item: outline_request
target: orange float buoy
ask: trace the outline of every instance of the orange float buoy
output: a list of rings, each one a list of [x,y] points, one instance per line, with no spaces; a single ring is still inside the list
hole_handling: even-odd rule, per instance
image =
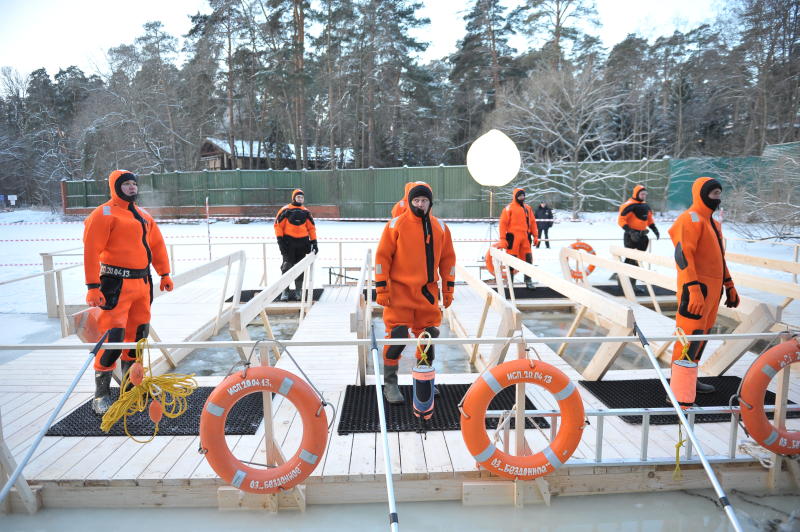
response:
[[[577,388],[564,373],[546,362],[520,359],[501,364],[484,373],[474,382],[465,395],[462,405],[461,426],[462,436],[469,451],[482,467],[500,476],[511,479],[529,480],[549,474],[568,460],[580,442],[585,424],[583,403]],[[549,446],[536,454],[524,456],[510,455],[495,447],[490,440],[485,428],[486,411],[492,399],[505,387],[523,383],[532,383],[542,387],[554,395],[561,411],[561,423],[557,434]]]
[[[128,377],[129,381],[135,386],[141,385],[144,377],[144,370],[143,365],[139,362],[134,362],[131,366],[129,370]]]
[[[696,393],[698,370],[698,364],[690,360],[679,359],[673,362],[670,382],[670,386],[679,403],[683,409],[687,409],[693,405],[696,397]]]
[[[150,404],[148,410],[149,416],[153,423],[158,424],[163,416],[163,407],[161,403],[157,400],[153,399]]]
[[[574,269],[570,268],[570,274],[574,280],[580,280],[585,278],[594,271],[596,265],[590,264],[583,270]],[[588,243],[578,241],[573,243],[569,246],[571,249],[584,251],[591,254],[595,255],[595,251],[593,249]]]
[[[230,375],[211,392],[203,408],[200,420],[200,443],[209,464],[222,480],[243,491],[254,493],[269,494],[292,488],[307,478],[319,463],[326,447],[328,427],[324,404],[308,383],[287,371],[272,367],[256,367]],[[224,432],[226,419],[233,406],[245,396],[258,392],[273,392],[284,396],[295,406],[302,420],[303,434],[301,442],[296,453],[282,464],[266,469],[258,469],[244,463],[235,457],[227,445]]]
[[[791,431],[774,426],[768,419],[764,410],[765,393],[772,378],[782,369],[792,364],[800,362],[800,344],[796,338],[774,346],[758,357],[748,370],[742,382],[739,395],[740,411],[745,428],[751,437],[763,447],[777,454],[788,455],[795,455],[800,454],[800,431]]]

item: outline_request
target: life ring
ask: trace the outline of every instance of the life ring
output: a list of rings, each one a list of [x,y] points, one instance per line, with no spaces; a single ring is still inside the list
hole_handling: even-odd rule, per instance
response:
[[[485,257],[485,262],[486,268],[496,279],[496,277],[493,259],[491,255],[491,248],[488,248]],[[506,269],[501,265],[501,277],[504,281],[506,278]],[[496,243],[491,246],[498,249],[502,249],[499,243]]]
[[[579,270],[570,268],[571,277],[575,280],[579,280],[584,279],[595,270],[595,265],[590,264],[583,270]],[[595,251],[593,249],[587,242],[578,241],[573,243],[569,246],[571,249],[584,251],[593,255],[595,255]]]
[[[778,428],[769,421],[764,410],[765,393],[771,380],[781,369],[794,363],[800,362],[800,343],[796,338],[774,346],[758,357],[748,370],[742,382],[739,397],[740,409],[742,420],[747,431],[754,440],[763,447],[775,453],[785,455],[793,455],[800,454],[800,431],[790,431]]]
[[[240,490],[252,493],[269,494],[292,488],[307,478],[319,463],[327,443],[327,417],[320,398],[306,382],[287,371],[272,367],[252,367],[243,372],[238,372],[227,377],[210,394],[204,406],[200,419],[200,443],[209,464],[221,479]],[[233,405],[246,396],[258,392],[273,392],[284,396],[294,405],[302,419],[303,437],[296,453],[284,463],[274,468],[262,469],[251,467],[235,457],[227,445],[224,431],[226,419]]]
[[[580,442],[585,423],[583,402],[576,387],[563,372],[551,365],[541,361],[520,359],[503,363],[486,372],[470,386],[464,398],[462,406],[461,425],[462,436],[469,451],[478,463],[486,469],[500,476],[511,479],[529,480],[546,475],[563,465],[573,453]],[[548,447],[533,455],[521,456],[507,454],[494,446],[488,436],[485,426],[485,415],[490,402],[503,388],[520,383],[532,383],[542,387],[554,395],[561,411],[561,425],[555,438]]]

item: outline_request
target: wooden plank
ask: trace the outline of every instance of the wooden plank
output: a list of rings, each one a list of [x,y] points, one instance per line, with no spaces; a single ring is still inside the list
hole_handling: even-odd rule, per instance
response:
[[[194,444],[197,437],[190,435],[172,436],[167,443],[141,472],[137,477],[139,482],[151,480],[159,480],[163,479],[181,457],[188,451],[196,451],[197,447],[190,447]],[[165,439],[168,437],[159,437]]]
[[[75,466],[82,460],[93,453],[107,438],[97,437],[85,437],[83,438],[70,438],[68,439],[78,440],[76,444],[61,456],[51,461],[49,465],[43,464],[33,469],[38,471],[36,478],[42,480],[56,480],[61,478],[64,474]]]
[[[174,437],[170,436],[156,436],[153,440],[148,443],[142,444],[140,449],[121,467],[111,477],[112,481],[124,481],[134,483],[154,459],[163,451],[167,444],[171,442]]]
[[[187,484],[193,473],[204,459],[204,455],[198,451],[200,441],[199,436],[195,436],[187,446],[182,455],[176,459],[174,463],[164,476],[162,480],[163,484],[179,484],[177,485]]]
[[[352,453],[350,458],[349,475],[349,479],[360,480],[370,480],[375,478],[375,471],[376,445],[383,445],[376,440],[376,433],[357,433],[353,435]]]
[[[108,485],[116,472],[120,470],[131,458],[142,449],[142,445],[137,443],[129,438],[125,438],[125,441],[112,453],[107,456],[102,462],[98,463],[96,468],[89,473],[86,477],[86,482],[93,485]]]
[[[401,478],[404,480],[415,480],[428,478],[428,474],[425,457],[424,445],[420,434],[413,432],[399,432],[399,438],[401,461]]]
[[[98,467],[98,465],[104,463],[108,457],[115,453],[128,439],[128,437],[114,436],[103,438],[93,438],[99,441],[89,454],[79,460],[61,475],[60,480],[66,481],[83,485],[84,479],[88,477],[91,472]]]
[[[444,435],[442,431],[429,431],[423,437],[423,444],[425,451],[425,458],[427,470],[430,478],[452,478],[454,473],[453,465],[449,455],[448,448]]]

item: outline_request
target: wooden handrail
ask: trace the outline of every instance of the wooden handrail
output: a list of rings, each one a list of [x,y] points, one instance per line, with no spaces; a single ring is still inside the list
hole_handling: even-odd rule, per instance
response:
[[[519,259],[499,249],[491,248],[490,253],[498,262],[505,264],[539,281],[579,304],[587,306],[593,311],[616,324],[629,328],[633,326],[634,317],[630,308],[625,305],[558,277]]]
[[[300,261],[287,271],[274,283],[256,295],[248,302],[235,309],[231,318],[230,325],[231,329],[241,330],[249,324],[261,311],[266,305],[270,303],[301,274],[305,272],[306,266],[311,264],[316,260],[317,256],[314,252],[308,254]]]

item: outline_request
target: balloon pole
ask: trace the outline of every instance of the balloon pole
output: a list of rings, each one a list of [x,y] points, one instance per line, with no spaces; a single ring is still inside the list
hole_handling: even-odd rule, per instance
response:
[[[489,218],[492,219],[493,217],[493,190],[490,186],[489,189],[489,196],[490,194],[489,203]]]

